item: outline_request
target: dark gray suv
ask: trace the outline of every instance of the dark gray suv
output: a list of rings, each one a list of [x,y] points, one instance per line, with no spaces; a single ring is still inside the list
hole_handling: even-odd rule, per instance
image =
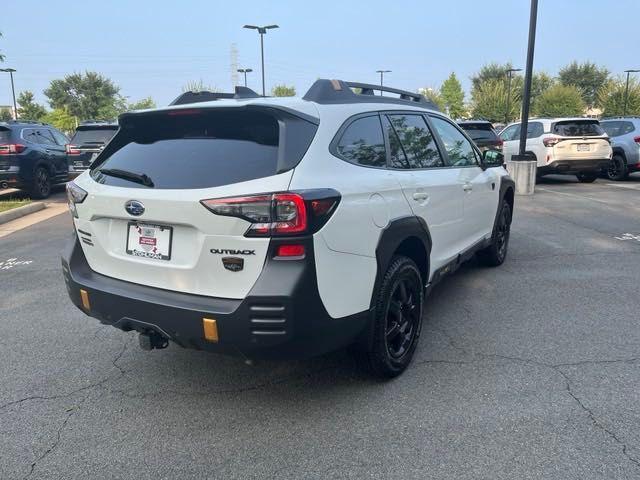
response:
[[[640,117],[621,117],[601,120],[600,124],[610,138],[613,151],[613,157],[606,173],[609,179],[618,181],[626,179],[630,173],[640,171]]]

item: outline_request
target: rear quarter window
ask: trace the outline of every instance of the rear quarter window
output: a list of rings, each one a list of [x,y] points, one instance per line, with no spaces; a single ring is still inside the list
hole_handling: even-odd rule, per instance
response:
[[[382,168],[386,166],[386,154],[384,138],[379,116],[377,115],[371,115],[354,120],[346,127],[335,147],[335,152],[343,159],[353,163],[365,166]]]
[[[562,136],[572,137],[595,136],[601,136],[605,134],[605,132],[598,121],[588,120],[569,120],[567,121],[560,121],[555,123],[552,128],[552,133]]]

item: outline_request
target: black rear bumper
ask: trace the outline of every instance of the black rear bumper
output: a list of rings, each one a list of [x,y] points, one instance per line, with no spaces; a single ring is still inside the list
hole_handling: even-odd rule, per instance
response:
[[[607,169],[610,161],[609,159],[588,159],[586,160],[559,160],[552,162],[547,165],[542,167],[538,167],[538,172],[545,174],[558,173],[556,174],[573,173],[578,173],[599,172],[603,169]]]
[[[69,295],[73,303],[85,313],[105,323],[126,331],[135,330],[143,333],[156,332],[184,347],[211,351],[251,358],[294,359],[320,355],[353,343],[369,324],[370,312],[366,311],[337,319],[330,317],[319,296],[316,277],[312,238],[303,239],[306,249],[306,257],[301,260],[276,260],[270,255],[260,276],[247,297],[242,300],[217,298],[181,293],[135,284],[98,274],[90,269],[78,240],[74,236],[65,249],[62,256],[63,273]],[[203,318],[216,319],[219,342],[210,342],[204,338]],[[89,308],[84,308],[80,289],[86,290]],[[270,246],[271,253],[282,240],[273,239]]]

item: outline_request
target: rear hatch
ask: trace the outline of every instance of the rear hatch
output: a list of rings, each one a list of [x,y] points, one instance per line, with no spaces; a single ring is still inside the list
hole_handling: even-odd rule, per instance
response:
[[[496,133],[491,125],[487,123],[468,123],[466,122],[460,125],[472,139],[480,149],[502,149],[503,141]]]
[[[10,158],[7,156],[11,154],[10,139],[11,141],[11,131],[8,127],[0,126],[0,171],[8,170],[10,165]]]
[[[100,156],[89,173],[81,176],[74,182],[90,193],[78,207],[77,231],[89,265],[96,272],[130,282],[187,293],[226,298],[244,298],[262,271],[270,239],[245,236],[252,223],[242,218],[213,213],[200,202],[204,200],[286,191],[295,166],[302,158],[315,134],[317,126],[288,112],[266,107],[246,107],[172,110],[127,114],[121,116],[121,129]],[[241,215],[254,216],[261,205],[248,205]]]
[[[75,170],[86,170],[96,158],[98,154],[111,139],[115,134],[119,126],[114,124],[112,125],[80,125],[77,129],[67,148],[70,166]]]
[[[608,137],[597,120],[587,119],[579,119],[575,120],[566,120],[555,122],[552,126],[551,133],[560,136],[559,141],[553,146],[554,152],[553,152],[555,160],[577,160],[606,159],[610,157],[611,149]]]

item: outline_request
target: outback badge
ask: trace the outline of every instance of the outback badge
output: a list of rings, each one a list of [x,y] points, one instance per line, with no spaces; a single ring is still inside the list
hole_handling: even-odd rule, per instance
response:
[[[223,257],[222,260],[225,269],[234,272],[238,272],[243,270],[244,263],[244,259],[237,257]]]

